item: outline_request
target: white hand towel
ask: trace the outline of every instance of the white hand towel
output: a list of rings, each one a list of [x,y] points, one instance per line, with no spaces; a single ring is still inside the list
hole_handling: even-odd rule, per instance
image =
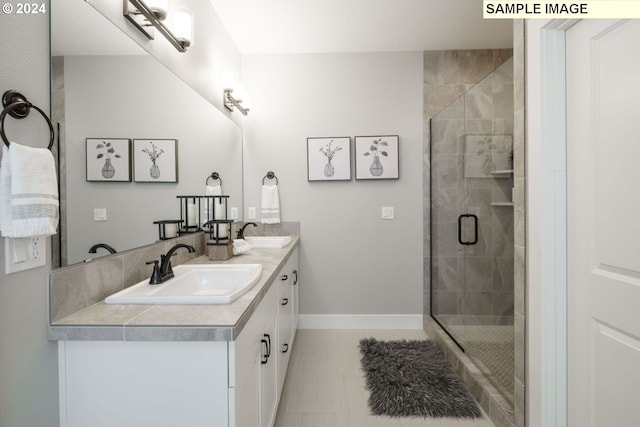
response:
[[[213,208],[214,204],[214,200],[210,198],[205,198],[205,202],[203,208],[203,218],[208,221],[209,217],[209,214],[214,215],[215,210]],[[206,185],[205,192],[205,196],[216,196],[222,194],[222,190],[220,185],[210,186],[212,185]],[[216,216],[215,219],[221,219]]]
[[[17,237],[49,236],[56,233],[59,217],[58,206],[59,208],[56,170],[53,156],[50,150],[43,148],[36,148],[25,146],[12,142],[9,147],[3,146],[2,171],[0,175],[0,202],[2,206],[1,234],[5,237]]]
[[[3,236],[12,229],[11,203],[11,178],[8,148],[4,143],[2,146],[3,154],[0,163],[0,234]]]
[[[267,224],[273,224],[280,223],[280,205],[278,189],[278,185],[263,185],[262,189],[261,210],[261,222]]]
[[[236,239],[234,240],[233,241],[233,254],[236,255],[245,254],[249,252],[254,247],[250,243],[243,239]]]
[[[208,218],[207,214],[209,210],[213,209],[212,213],[214,219],[219,220],[223,220],[228,218],[222,216],[225,216],[224,204],[223,199],[214,198],[212,204],[210,199],[206,199],[204,210],[207,212],[204,212],[204,218]],[[217,196],[222,195],[222,190],[221,185],[207,185],[205,191],[205,195],[210,196]],[[224,226],[219,226],[219,234],[218,238],[224,238],[228,237],[228,229]],[[216,227],[212,227],[214,233],[214,237],[216,237]]]

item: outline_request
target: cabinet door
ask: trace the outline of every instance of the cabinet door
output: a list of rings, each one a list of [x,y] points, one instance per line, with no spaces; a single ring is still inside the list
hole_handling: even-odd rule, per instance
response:
[[[291,270],[292,302],[292,317],[291,346],[295,338],[296,331],[298,326],[299,312],[299,286],[300,286],[298,266],[298,249],[296,249],[289,260]]]
[[[261,422],[260,427],[270,427],[274,424],[277,408],[278,398],[277,357],[276,316],[276,311],[274,306],[273,314],[270,318],[263,332],[261,343],[262,355],[261,353],[260,378],[260,404]]]
[[[268,395],[270,389],[268,382],[276,383],[276,368],[275,357],[269,357],[269,344],[276,346],[276,323],[278,288],[275,283],[269,290],[260,303],[235,341],[229,343],[230,359],[230,387],[229,392],[233,397],[234,406],[232,410],[235,417],[235,423],[231,423],[231,427],[269,427],[274,420],[268,417],[275,418],[275,403],[277,399],[275,390]],[[270,416],[269,407],[274,407]],[[270,354],[275,354],[273,349]],[[274,373],[269,373],[272,368]]]
[[[235,388],[229,389],[232,396],[230,400],[233,404],[232,412],[235,417],[235,425],[232,421],[231,425],[237,427],[260,427],[260,415],[259,406],[261,358],[262,354],[260,341],[256,340],[248,355],[242,355],[240,366],[236,366],[236,379]]]
[[[293,279],[291,273],[287,268],[283,268],[279,276],[280,281],[279,285],[278,316],[278,345],[277,349],[278,375],[278,396],[282,391],[287,370],[292,342],[293,316],[293,307],[294,303],[293,299],[292,284]]]

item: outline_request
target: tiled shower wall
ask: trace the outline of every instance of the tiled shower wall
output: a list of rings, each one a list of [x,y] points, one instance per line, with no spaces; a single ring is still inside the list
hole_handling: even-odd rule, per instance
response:
[[[514,50],[445,51],[424,52],[424,164],[423,176],[424,182],[424,264],[424,323],[425,329],[445,353],[454,367],[498,427],[513,426],[524,427],[525,423],[525,279],[524,251],[525,247],[524,186],[524,25],[523,20],[514,20]],[[514,232],[515,238],[514,269],[515,367],[514,408],[506,411],[499,397],[466,356],[459,349],[430,316],[431,235],[430,237],[430,146],[429,119],[445,108],[512,55],[514,59],[514,119],[513,123],[514,147]]]
[[[424,51],[424,84],[423,88],[424,104],[424,138],[423,187],[424,191],[423,202],[424,233],[423,244],[424,290],[423,294],[425,311],[425,320],[429,320],[431,303],[430,298],[431,255],[430,214],[431,199],[430,190],[430,118],[435,116],[511,57],[513,53],[511,49],[494,50],[440,51]]]
[[[432,278],[432,313],[450,324],[513,324],[514,279],[513,264],[514,243],[512,194],[513,173],[494,173],[512,169],[513,141],[513,59],[509,58],[467,92],[431,119],[431,182]],[[478,215],[478,243],[464,246],[458,243],[458,215],[464,213]],[[463,233],[465,240],[471,239],[474,233],[471,221],[466,220]]]

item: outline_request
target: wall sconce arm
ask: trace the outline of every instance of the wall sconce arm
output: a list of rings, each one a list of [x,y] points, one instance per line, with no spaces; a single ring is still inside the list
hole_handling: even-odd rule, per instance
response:
[[[139,30],[150,40],[154,39],[153,34],[144,27],[154,26],[179,52],[185,52],[190,45],[190,41],[184,40],[180,40],[160,21],[146,4],[141,0],[123,0],[123,15]]]
[[[236,100],[232,95],[233,89],[224,89],[224,106],[230,111],[234,111],[234,107],[238,109],[245,117],[250,109],[242,106],[240,100]]]

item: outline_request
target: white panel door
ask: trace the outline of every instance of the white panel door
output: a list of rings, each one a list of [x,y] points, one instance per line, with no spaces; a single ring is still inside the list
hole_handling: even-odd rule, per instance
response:
[[[623,427],[640,426],[640,272],[640,48],[640,21],[586,20],[578,23],[567,32],[567,105],[568,313],[568,419],[570,427]]]

